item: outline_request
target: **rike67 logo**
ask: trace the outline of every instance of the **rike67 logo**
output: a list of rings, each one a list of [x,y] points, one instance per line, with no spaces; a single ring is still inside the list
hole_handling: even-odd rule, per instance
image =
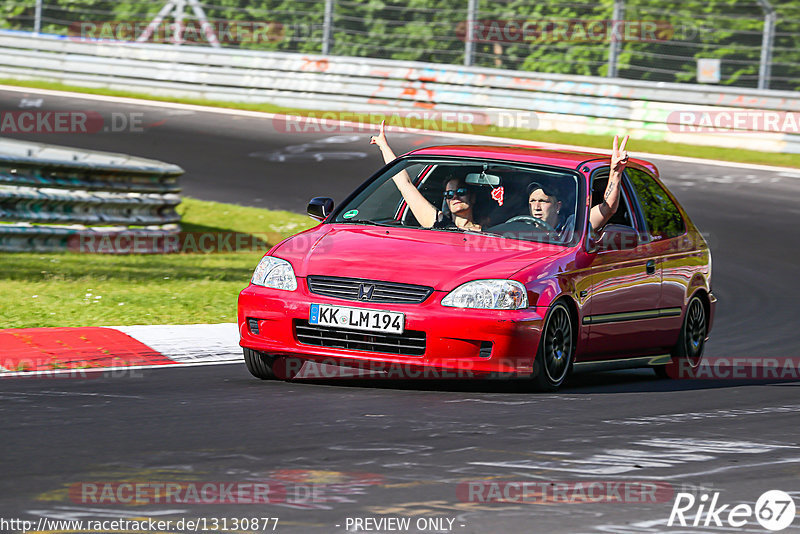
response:
[[[778,490],[771,490],[762,494],[753,506],[743,503],[733,506],[729,504],[719,505],[720,492],[715,492],[710,496],[704,493],[697,498],[691,493],[677,493],[667,525],[668,526],[721,527],[725,526],[739,528],[744,527],[753,518],[764,528],[770,531],[782,531],[791,525],[795,518],[796,512],[795,504],[791,496],[785,492]]]

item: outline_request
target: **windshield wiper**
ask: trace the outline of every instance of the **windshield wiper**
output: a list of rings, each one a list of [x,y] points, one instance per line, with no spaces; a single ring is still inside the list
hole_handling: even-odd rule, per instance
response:
[[[483,231],[471,230],[467,230],[459,228],[432,228],[424,228],[428,230],[446,232],[464,234],[479,236],[505,237],[504,235],[496,233]]]
[[[504,237],[503,235],[491,232],[471,230],[463,230],[463,228],[460,232],[465,233],[470,235],[483,236]]]
[[[340,221],[340,223],[349,224],[375,225],[376,226],[395,228],[399,226],[396,224],[392,224],[364,219],[360,220],[354,220]]]

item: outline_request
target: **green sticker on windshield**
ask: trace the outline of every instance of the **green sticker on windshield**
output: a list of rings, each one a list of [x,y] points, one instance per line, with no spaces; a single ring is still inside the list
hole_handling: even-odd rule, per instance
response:
[[[343,219],[350,219],[354,217],[358,214],[358,210],[352,210],[345,212],[342,216]]]

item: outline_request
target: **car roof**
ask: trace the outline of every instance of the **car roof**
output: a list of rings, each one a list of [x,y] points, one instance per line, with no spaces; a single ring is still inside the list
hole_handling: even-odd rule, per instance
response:
[[[422,148],[409,152],[404,156],[441,156],[468,157],[494,159],[524,163],[535,163],[577,169],[582,163],[594,160],[594,165],[590,165],[591,170],[609,163],[609,154],[587,151],[556,150],[536,147],[515,145],[498,146],[478,145],[444,145]],[[658,176],[658,171],[654,164],[645,160],[630,158],[628,162],[639,166]]]

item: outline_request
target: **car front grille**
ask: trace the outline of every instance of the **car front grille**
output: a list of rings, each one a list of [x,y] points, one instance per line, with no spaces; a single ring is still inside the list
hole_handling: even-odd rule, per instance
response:
[[[298,341],[303,344],[332,348],[367,351],[381,353],[411,356],[421,356],[425,353],[426,341],[426,332],[414,331],[406,331],[402,334],[394,334],[374,332],[362,332],[325,326],[311,325],[305,320],[296,320],[295,325],[295,333]]]
[[[423,302],[433,291],[432,287],[371,280],[323,276],[307,276],[309,291],[313,293],[352,301],[378,303],[394,303],[417,304]]]

